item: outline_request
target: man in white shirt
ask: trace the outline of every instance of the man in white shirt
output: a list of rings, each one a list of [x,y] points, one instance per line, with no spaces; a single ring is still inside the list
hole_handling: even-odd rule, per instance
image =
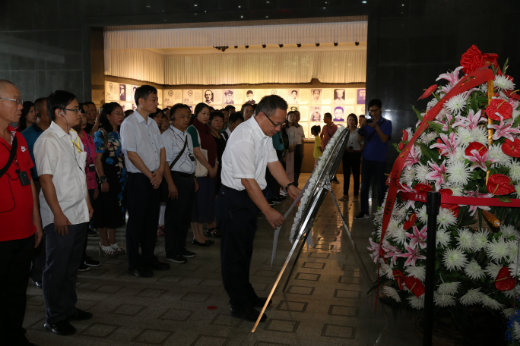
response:
[[[52,122],[49,128],[39,137],[34,146],[34,154],[42,190],[39,197],[42,222],[46,236],[46,263],[42,278],[43,294],[47,312],[44,327],[48,330],[60,335],[72,335],[77,329],[68,322],[74,320],[86,320],[92,318],[92,314],[76,308],[77,297],[75,288],[78,268],[81,264],[87,235],[88,224],[93,212],[90,202],[87,188],[86,165],[86,154],[82,142],[72,127],[80,123],[80,108],[75,96],[71,92],[56,90],[47,99],[47,110]]]
[[[221,256],[222,276],[225,289],[230,297],[231,313],[240,318],[255,322],[260,313],[253,307],[263,307],[267,298],[258,298],[249,280],[249,272],[256,228],[256,221],[259,211],[263,212],[271,226],[275,228],[283,223],[284,217],[269,205],[262,191],[267,185],[265,177],[267,168],[280,185],[284,186],[292,198],[296,198],[300,192],[288,178],[273,146],[271,137],[280,130],[286,118],[287,104],[280,96],[273,95],[262,98],[256,110],[256,116],[238,126],[228,141],[222,159],[222,187],[217,199],[217,219],[222,233],[221,248]],[[262,321],[267,318],[264,314]]]
[[[164,177],[168,185],[168,198],[166,202],[165,219],[165,242],[166,260],[175,263],[186,263],[188,258],[194,258],[196,254],[186,249],[186,237],[190,226],[194,195],[198,188],[197,182],[194,175],[196,166],[191,135],[186,131],[189,125],[191,112],[188,106],[181,104],[176,104],[171,111],[172,124],[162,135],[166,151],[166,159],[168,166],[164,172]]]
[[[156,122],[148,116],[156,112],[158,104],[157,89],[148,85],[144,85],[136,89],[134,97],[136,102],[137,108],[135,112],[124,120],[120,129],[122,145],[128,177],[126,186],[127,196],[127,208],[129,217],[126,231],[127,251],[129,263],[128,274],[147,278],[153,276],[153,270],[169,270],[169,264],[159,262],[154,252],[157,235],[158,222],[160,207],[160,193],[159,188],[162,180],[166,159],[166,154],[160,131]],[[142,249],[139,254],[139,245]]]

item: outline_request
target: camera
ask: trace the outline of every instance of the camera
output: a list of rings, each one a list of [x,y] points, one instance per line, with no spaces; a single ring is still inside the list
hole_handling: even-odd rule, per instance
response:
[[[368,124],[373,122],[373,119],[369,118],[371,119],[367,119],[366,122]]]

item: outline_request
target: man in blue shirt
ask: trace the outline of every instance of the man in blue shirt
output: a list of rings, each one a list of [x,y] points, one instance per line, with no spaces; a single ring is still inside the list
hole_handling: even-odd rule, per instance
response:
[[[381,116],[382,110],[382,103],[379,99],[374,99],[369,102],[368,107],[372,119],[367,120],[366,125],[361,128],[358,133],[359,141],[364,141],[364,148],[362,154],[362,171],[361,175],[362,179],[361,196],[361,212],[354,218],[360,219],[369,217],[369,204],[368,200],[371,181],[375,173],[378,190],[378,206],[382,205],[386,189],[385,180],[386,163],[388,150],[388,144],[391,138],[392,129],[392,125],[391,121],[386,119]]]

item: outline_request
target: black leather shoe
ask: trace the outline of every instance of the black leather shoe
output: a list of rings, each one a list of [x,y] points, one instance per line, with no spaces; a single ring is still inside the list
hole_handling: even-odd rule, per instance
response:
[[[145,265],[147,266],[147,267],[153,270],[161,271],[165,271],[170,269],[170,265],[166,263],[161,263],[163,262],[156,261],[155,263]]]
[[[192,240],[192,244],[204,247],[207,247],[211,245],[209,242],[209,241],[204,242],[206,243],[201,243],[194,239]]]
[[[249,305],[248,307],[243,309],[231,308],[231,314],[234,316],[248,321],[255,322],[260,314],[261,313]],[[267,319],[267,317],[264,313],[260,321],[263,322]]]
[[[133,275],[138,277],[147,278],[153,277],[154,274],[152,270],[148,268],[144,267],[140,267],[142,268],[134,269],[128,269],[128,274]]]
[[[76,328],[70,324],[67,320],[64,320],[51,325],[49,323],[45,323],[44,326],[45,329],[59,335],[72,335],[76,333]]]
[[[37,288],[42,289],[42,282],[40,281],[34,281],[34,284]]]
[[[68,318],[70,320],[80,321],[87,320],[91,319],[93,316],[93,314],[89,312],[84,311],[79,309],[76,309],[76,313]]]
[[[249,300],[250,304],[254,307],[264,308],[263,307],[267,301],[267,297],[256,297],[256,298]],[[272,302],[272,300],[270,300],[268,305],[266,306],[270,306]]]

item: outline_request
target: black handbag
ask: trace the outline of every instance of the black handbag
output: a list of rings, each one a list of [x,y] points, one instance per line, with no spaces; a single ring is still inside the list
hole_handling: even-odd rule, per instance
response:
[[[165,180],[163,176],[160,187],[160,201],[165,203],[168,199],[169,192],[168,185],[166,179]],[[170,172],[172,168],[180,158],[184,152],[187,146],[187,139],[186,137],[185,142],[183,148],[179,153],[172,163],[169,166],[169,167]]]

